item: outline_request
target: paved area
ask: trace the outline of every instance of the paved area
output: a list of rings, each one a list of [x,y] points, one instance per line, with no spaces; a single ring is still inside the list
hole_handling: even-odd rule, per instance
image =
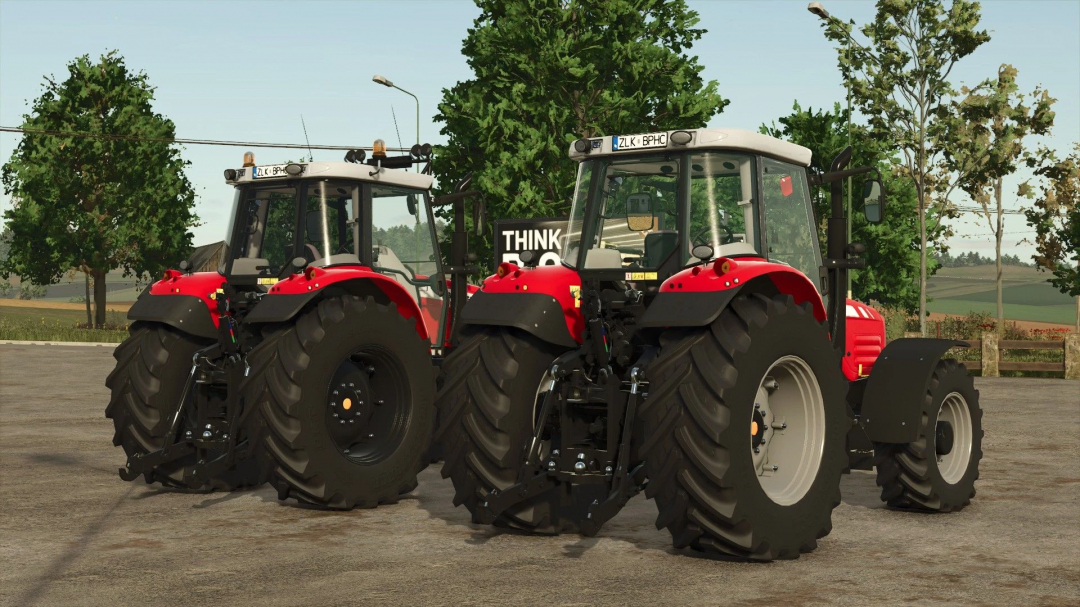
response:
[[[797,605],[812,604],[1080,604],[1080,383],[1037,379],[976,380],[986,410],[984,456],[976,501],[959,514],[929,515],[894,512],[881,506],[872,474],[856,473],[843,478],[844,503],[833,513],[834,529],[815,552],[795,561],[760,564],[716,561],[672,549],[668,533],[654,529],[655,506],[638,497],[595,538],[522,536],[470,524],[467,511],[451,506],[452,488],[433,468],[423,472],[418,489],[399,504],[372,510],[333,514],[279,502],[270,488],[229,494],[187,495],[122,481],[115,475],[123,454],[111,445],[111,423],[102,416],[108,398],[103,382],[113,363],[108,349],[0,345],[0,605],[199,604],[320,605],[377,604],[671,604]]]

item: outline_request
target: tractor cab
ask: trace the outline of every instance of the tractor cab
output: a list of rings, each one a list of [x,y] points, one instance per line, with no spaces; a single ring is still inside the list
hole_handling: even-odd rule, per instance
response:
[[[805,167],[809,164],[811,152],[806,148],[747,131],[702,129],[691,131],[584,139],[574,142],[570,156],[580,163],[565,245],[565,263],[585,276],[649,283],[661,282],[684,268],[720,258],[760,258],[784,264],[816,279],[821,260]]]

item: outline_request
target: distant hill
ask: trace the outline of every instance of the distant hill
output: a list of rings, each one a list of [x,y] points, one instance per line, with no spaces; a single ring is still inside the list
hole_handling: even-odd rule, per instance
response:
[[[1071,324],[1076,321],[1076,304],[1075,299],[1061,293],[1045,280],[1051,275],[1031,267],[1013,266],[1003,266],[1003,302],[1006,319],[1025,320]],[[944,267],[928,280],[929,311],[950,314],[962,314],[972,311],[984,311],[995,315],[995,268],[991,264],[965,267]]]

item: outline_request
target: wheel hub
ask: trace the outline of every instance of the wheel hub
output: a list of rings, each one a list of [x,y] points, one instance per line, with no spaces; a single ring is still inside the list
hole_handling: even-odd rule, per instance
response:
[[[947,455],[952,451],[954,442],[954,430],[952,424],[947,421],[938,421],[936,429],[935,444],[936,453],[939,455]]]
[[[970,463],[974,432],[970,409],[964,396],[958,392],[952,392],[944,398],[938,412],[934,438],[935,442],[934,448],[937,458],[938,471],[945,482],[952,484],[959,483],[967,472]]]
[[[364,438],[368,428],[368,423],[374,411],[375,404],[368,379],[369,375],[366,371],[350,363],[344,363],[338,369],[328,391],[327,422],[335,441],[340,448],[348,449],[351,444]]]
[[[825,424],[824,401],[816,376],[805,361],[795,356],[785,356],[774,362],[762,380],[757,391],[750,425],[752,458],[758,480],[767,496],[781,506],[797,503],[808,492],[816,477],[824,449]]]

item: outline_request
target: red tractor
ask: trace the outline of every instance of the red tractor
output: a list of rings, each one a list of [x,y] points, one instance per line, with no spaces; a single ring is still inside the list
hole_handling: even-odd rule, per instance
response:
[[[113,394],[106,415],[116,422],[115,444],[123,446],[129,459],[119,475],[191,490],[230,489],[273,481],[283,499],[289,496],[321,506],[345,508],[391,502],[416,486],[416,474],[425,464],[435,423],[435,377],[442,354],[452,346],[453,318],[467,296],[465,276],[469,271],[463,208],[467,182],[440,203],[455,204],[454,265],[445,268],[437,251],[441,224],[433,215],[429,146],[415,146],[409,155],[388,157],[380,139],[368,161],[363,150],[349,152],[346,161],[258,165],[247,155],[243,168],[224,171],[236,193],[225,258],[218,272],[186,273],[171,270],[144,292],[129,312],[132,336],[116,349],[117,366],[106,382]],[[402,170],[426,162],[423,172]]]
[[[670,529],[675,546],[754,560],[798,557],[831,531],[831,512],[840,502],[840,476],[851,468],[873,469],[889,506],[930,511],[957,511],[970,502],[978,472],[982,433],[978,394],[963,365],[942,357],[957,341],[902,338],[886,345],[883,318],[867,306],[843,297],[848,269],[865,267],[862,244],[846,242],[840,180],[875,169],[846,169],[851,149],[840,155],[825,175],[809,175],[809,149],[747,131],[700,129],[576,140],[570,156],[580,164],[561,266],[534,267],[534,255],[521,256],[525,267],[503,262],[461,311],[461,344],[444,362],[445,379],[437,399],[442,421],[436,437],[444,452],[443,476],[453,479],[456,505],[466,505],[475,521],[537,533],[579,532],[591,536],[640,490],[657,502],[657,527]],[[832,185],[827,254],[820,254],[810,185]],[[866,217],[880,222],[885,201],[879,177],[864,190]]]

